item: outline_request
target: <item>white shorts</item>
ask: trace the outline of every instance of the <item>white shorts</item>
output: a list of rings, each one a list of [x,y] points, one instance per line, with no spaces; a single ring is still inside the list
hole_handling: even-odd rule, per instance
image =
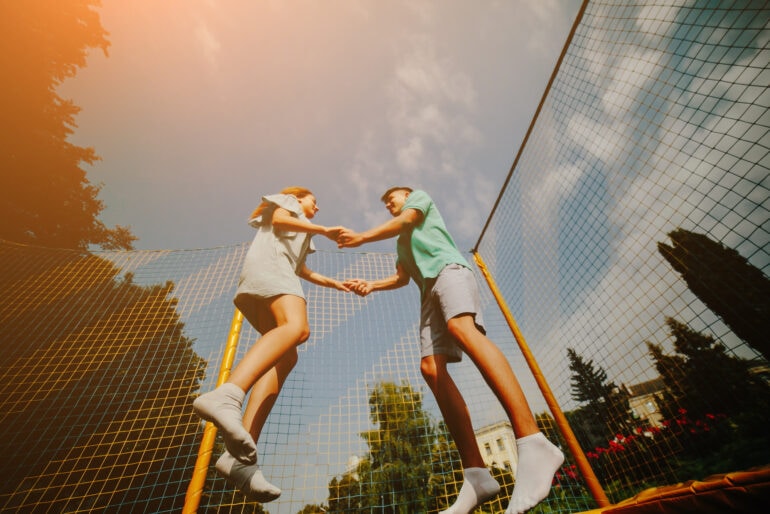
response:
[[[428,282],[426,291],[421,306],[420,336],[421,342],[421,357],[439,354],[446,355],[449,362],[459,362],[462,357],[462,351],[456,340],[449,332],[446,321],[462,314],[469,314],[473,316],[476,326],[482,333],[486,333],[483,324],[478,287],[473,272],[466,267],[459,264],[448,264],[439,274],[436,278]]]

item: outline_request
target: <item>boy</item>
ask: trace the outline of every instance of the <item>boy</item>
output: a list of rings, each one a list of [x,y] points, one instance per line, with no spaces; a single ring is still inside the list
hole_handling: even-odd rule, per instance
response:
[[[471,358],[507,413],[517,439],[518,462],[515,487],[505,514],[522,513],[533,507],[548,495],[554,474],[564,461],[563,453],[545,438],[538,428],[522,390],[505,356],[485,334],[475,278],[466,260],[459,252],[435,204],[425,192],[401,186],[388,189],[381,199],[394,218],[361,234],[344,229],[337,239],[338,247],[356,247],[365,243],[396,237],[398,257],[395,274],[379,280],[369,281],[354,279],[344,282],[350,289],[363,296],[375,291],[399,288],[414,280],[421,292],[421,373],[435,397],[441,413],[460,454],[463,467],[464,481],[455,503],[440,514],[468,514],[481,504],[497,495],[501,489],[485,466],[477,445],[466,403],[447,370],[447,364],[461,360],[463,351]]]

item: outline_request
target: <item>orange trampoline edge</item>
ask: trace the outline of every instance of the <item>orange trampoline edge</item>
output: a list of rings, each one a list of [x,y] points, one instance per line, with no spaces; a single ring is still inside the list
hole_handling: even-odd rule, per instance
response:
[[[672,485],[649,488],[632,497],[612,505],[581,512],[580,514],[657,514],[687,512],[696,512],[706,514],[722,514],[726,512],[743,512],[747,513],[770,512],[770,465],[742,471],[710,476],[702,480],[693,480]]]

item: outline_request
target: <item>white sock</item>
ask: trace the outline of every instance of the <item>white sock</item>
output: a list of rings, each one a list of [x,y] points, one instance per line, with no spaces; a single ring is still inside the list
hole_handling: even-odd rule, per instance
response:
[[[443,511],[439,514],[469,514],[478,506],[497,495],[500,490],[499,485],[487,468],[466,468],[464,471],[464,481],[455,503],[446,510]]]
[[[549,494],[554,475],[564,461],[564,455],[558,448],[545,438],[540,432],[517,440],[518,462],[514,490],[505,514],[521,514],[532,508],[545,498]]]
[[[281,494],[281,490],[266,480],[262,472],[257,464],[246,465],[241,463],[227,452],[224,452],[216,462],[215,467],[218,473],[232,485],[240,490],[249,501],[253,501],[261,503],[266,503],[277,499]]]
[[[245,464],[256,464],[256,445],[248,431],[243,427],[242,416],[242,405],[245,394],[236,384],[225,383],[213,391],[200,396],[193,402],[193,408],[200,417],[215,424],[221,432],[228,452],[234,457]]]

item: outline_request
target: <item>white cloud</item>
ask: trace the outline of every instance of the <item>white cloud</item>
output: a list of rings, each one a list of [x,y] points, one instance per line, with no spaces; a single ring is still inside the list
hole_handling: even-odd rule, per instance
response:
[[[527,191],[527,196],[528,200],[535,210],[543,213],[556,212],[560,201],[564,198],[571,194],[575,186],[583,174],[583,172],[579,165],[574,165],[570,164],[551,169],[545,171],[539,182],[534,183],[532,188]],[[555,221],[546,217],[535,219],[538,224],[551,223]]]
[[[761,185],[762,164],[750,161],[751,147],[762,143],[760,134],[748,129],[746,106],[765,93],[751,84],[756,83],[758,54],[750,55],[730,68],[714,66],[712,74],[677,84],[688,91],[660,109],[652,127],[650,119],[638,116],[637,103],[647,90],[647,81],[659,76],[664,55],[655,49],[631,53],[618,62],[610,62],[611,51],[595,48],[581,56],[591,67],[583,87],[601,95],[595,106],[598,116],[575,115],[565,123],[575,154],[598,159],[606,165],[609,200],[614,202],[608,214],[612,227],[611,253],[604,269],[597,283],[583,290],[567,315],[556,310],[533,315],[539,326],[527,328],[530,333],[540,335],[559,351],[580,333],[591,353],[616,380],[640,380],[634,373],[654,373],[642,341],[663,342],[669,340],[663,318],[672,315],[692,325],[694,329],[721,331],[730,340],[729,332],[694,296],[657,251],[656,242],[666,240],[666,233],[678,227],[702,231],[732,247],[759,236],[748,233],[768,222],[768,181]],[[558,248],[554,235],[554,221],[559,217],[559,199],[570,192],[581,175],[580,163],[571,170],[565,166],[551,169],[535,178],[522,178],[523,189],[532,210],[526,222],[539,245],[537,255],[541,261],[528,264],[524,254],[525,280],[537,274],[543,260],[557,258],[547,251]],[[638,23],[653,40],[671,31],[674,24],[651,21],[652,9],[679,8],[652,6],[642,9]],[[703,108],[704,97],[720,109],[689,121],[682,105],[693,104]],[[526,308],[536,303],[535,298],[560,298],[557,290],[543,296],[541,289],[533,288],[533,302],[523,302]],[[645,164],[639,167],[637,161],[625,161],[634,149]],[[618,69],[605,84],[609,64]],[[753,152],[755,161],[766,154],[766,150]],[[539,149],[549,163],[549,149]],[[534,308],[548,310],[552,303]],[[666,15],[675,20],[675,11]]]
[[[574,115],[567,124],[567,134],[574,143],[593,156],[606,164],[611,165],[621,154],[619,150],[628,142],[629,125],[618,121],[593,119],[583,115]]]
[[[664,54],[657,51],[647,51],[643,52],[637,52],[625,57],[617,65],[617,70],[614,74],[602,97],[602,105],[606,113],[613,117],[620,117],[628,114],[634,106],[635,102],[646,83],[654,77],[659,70],[659,62]]]
[[[104,159],[93,172],[104,181],[105,222],[133,225],[143,248],[208,246],[243,240],[244,232],[240,224],[242,205],[250,206],[257,195],[295,182],[317,189],[323,206],[321,220],[363,225],[363,220],[381,222],[388,214],[377,201],[382,189],[396,182],[426,188],[438,201],[452,231],[474,241],[496,196],[560,48],[579,1],[488,2],[482,6],[465,2],[346,0],[323,2],[172,0],[160,4],[146,0],[134,2],[105,2],[101,12],[112,43],[109,59],[97,56],[70,87],[77,104],[83,107],[76,141],[95,148]],[[187,223],[180,227],[156,223],[167,211],[184,212]],[[123,199],[141,196],[143,208],[138,211]],[[226,196],[212,193],[217,190],[233,191]]]
[[[642,7],[636,21],[637,27],[643,32],[655,38],[667,35],[678,26],[675,22],[677,10],[689,4],[689,0],[669,0],[665,5],[657,4],[653,4]]]
[[[409,172],[414,172],[418,170],[424,156],[424,151],[421,137],[413,136],[406,146],[403,146],[397,150],[397,160],[402,169]]]

